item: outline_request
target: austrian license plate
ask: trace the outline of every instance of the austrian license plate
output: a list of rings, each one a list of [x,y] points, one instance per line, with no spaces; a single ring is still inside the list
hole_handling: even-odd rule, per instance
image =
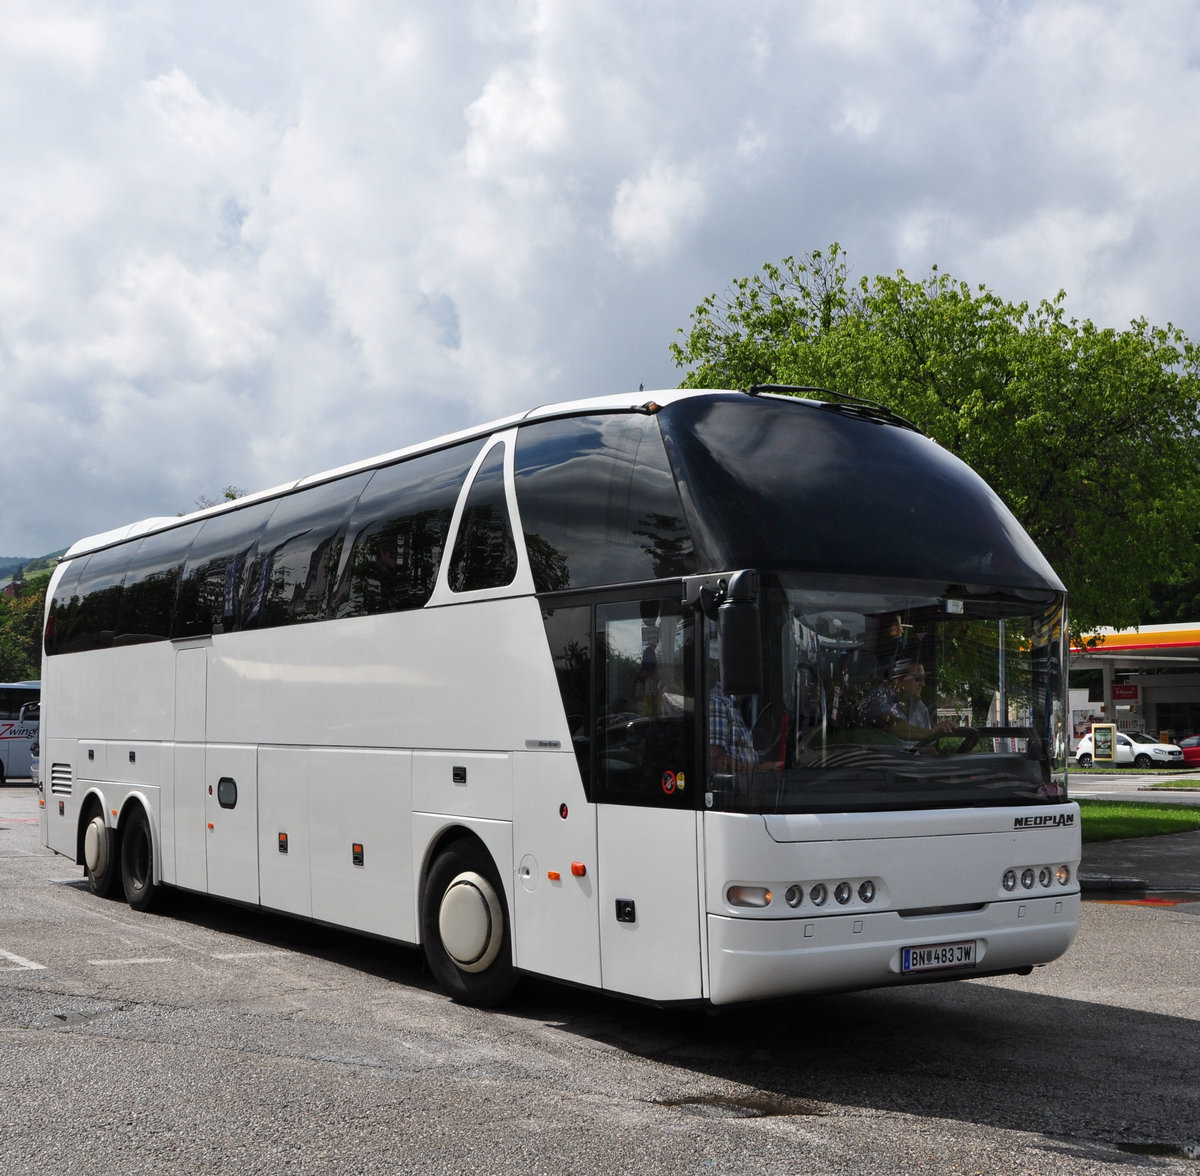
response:
[[[972,940],[902,948],[901,971],[905,974],[952,968],[967,968],[974,967],[977,961],[978,946],[976,941]]]

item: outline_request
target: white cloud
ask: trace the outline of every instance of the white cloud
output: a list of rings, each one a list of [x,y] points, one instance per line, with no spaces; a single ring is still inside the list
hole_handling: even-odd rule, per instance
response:
[[[668,257],[704,213],[704,191],[698,167],[659,161],[637,176],[621,181],[615,193],[611,222],[614,241],[622,254],[638,265],[650,265]]]
[[[0,28],[0,398],[9,446],[54,474],[15,486],[0,517],[0,554],[34,554],[139,516],[174,512],[229,483],[256,488],[555,398],[675,382],[667,347],[702,297],[771,260],[841,240],[856,273],[943,270],[1032,301],[1067,287],[1070,313],[1120,325],[1138,312],[1200,334],[1200,306],[1185,249],[1200,233],[1195,193],[1200,179],[1200,12],[1188,0],[921,4],[699,0],[685,7],[598,0],[494,0],[463,5],[274,0],[189,5],[177,0],[13,0]]]

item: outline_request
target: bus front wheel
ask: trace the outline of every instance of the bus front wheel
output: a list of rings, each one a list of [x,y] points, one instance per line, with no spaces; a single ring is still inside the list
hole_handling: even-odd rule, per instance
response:
[[[90,890],[99,897],[110,897],[114,894],[118,878],[118,861],[117,842],[112,830],[107,826],[101,813],[93,809],[93,814],[85,825],[83,839],[83,859],[85,874]]]
[[[121,839],[121,851],[120,858],[122,883],[126,900],[133,909],[143,911],[150,907],[158,890],[153,877],[154,860],[152,838],[148,820],[143,809],[135,805],[128,815]]]
[[[511,956],[511,940],[502,887],[487,852],[475,841],[463,840],[453,843],[436,858],[426,881],[422,905],[421,933],[425,956],[436,979],[456,1001],[477,1007],[493,1007],[504,1001],[514,988],[517,979]]]

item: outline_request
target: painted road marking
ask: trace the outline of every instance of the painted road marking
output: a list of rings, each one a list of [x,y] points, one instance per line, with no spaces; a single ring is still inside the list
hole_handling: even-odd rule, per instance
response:
[[[154,964],[158,963],[173,962],[169,957],[156,957],[154,958],[134,958],[99,960],[88,960],[89,965],[102,967],[109,966]]]
[[[0,950],[0,958],[10,961],[13,967],[0,967],[0,971],[19,970],[45,970],[46,966],[1,949]]]

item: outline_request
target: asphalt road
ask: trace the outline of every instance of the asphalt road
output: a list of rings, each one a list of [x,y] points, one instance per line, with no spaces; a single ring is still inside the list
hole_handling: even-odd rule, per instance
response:
[[[1184,909],[1087,902],[1078,942],[1063,960],[1026,978],[974,981],[797,1001],[712,1014],[655,1009],[528,980],[504,1011],[487,1013],[455,1006],[434,989],[416,951],[182,895],[165,914],[142,914],[88,894],[76,866],[38,845],[34,790],[0,789],[0,1170],[6,1175],[96,1173],[706,1173],[1196,1173],[1200,1152],[1200,916]]]

